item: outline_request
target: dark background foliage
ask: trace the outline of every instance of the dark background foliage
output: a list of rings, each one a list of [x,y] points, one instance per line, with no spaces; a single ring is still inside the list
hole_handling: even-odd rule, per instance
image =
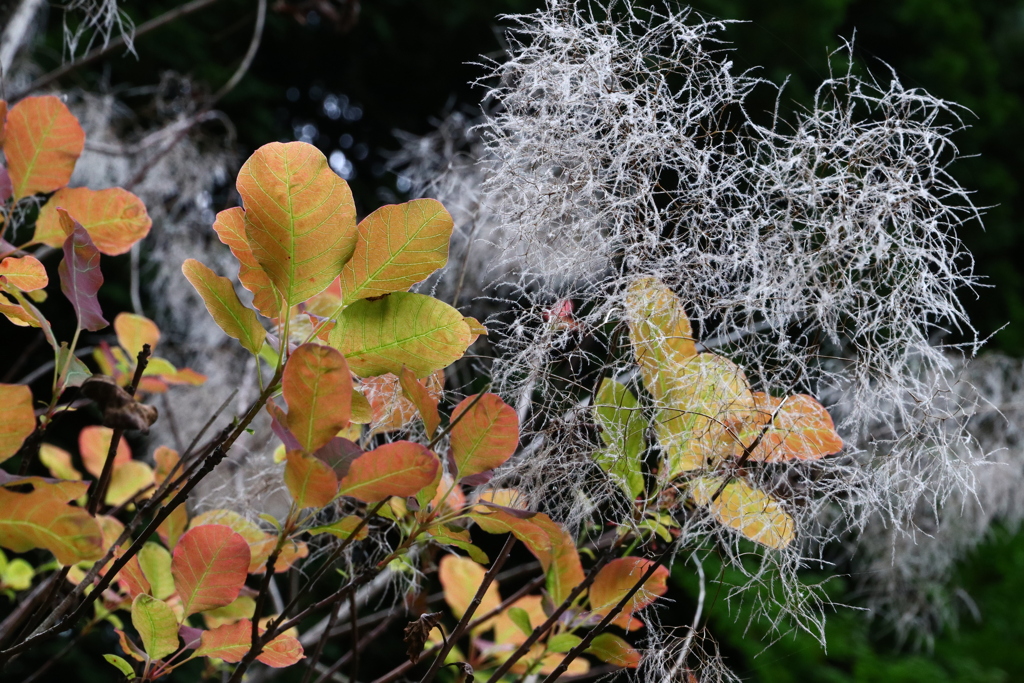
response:
[[[808,101],[816,84],[828,75],[828,54],[854,35],[858,66],[870,68],[884,84],[890,65],[906,86],[919,87],[969,108],[964,119],[972,126],[956,138],[966,158],[953,169],[963,185],[976,190],[975,203],[987,207],[984,230],[975,224],[962,234],[986,286],[962,298],[982,337],[994,335],[991,347],[1013,355],[1024,355],[1024,272],[1017,265],[1024,253],[1023,206],[1017,187],[1024,175],[1024,147],[1020,122],[1024,117],[1024,0],[797,0],[769,3],[758,0],[693,0],[694,8],[710,17],[743,20],[727,30],[737,68],[761,67],[760,74],[776,82],[789,78],[786,94],[795,106]],[[350,164],[351,181],[362,214],[404,195],[403,179],[385,170],[386,155],[397,147],[394,130],[424,133],[448,110],[477,106],[483,90],[470,84],[484,73],[480,56],[500,57],[503,44],[501,13],[531,11],[540,0],[372,0],[357,9],[348,0],[294,1],[278,3],[288,11],[271,11],[259,54],[245,79],[218,105],[237,127],[240,160],[266,141],[304,139]],[[959,632],[940,634],[931,653],[901,649],[878,624],[846,609],[829,620],[829,653],[805,636],[785,636],[764,654],[765,634],[759,624],[747,629],[747,613],[729,609],[721,598],[710,601],[709,624],[732,668],[752,681],[909,682],[938,680],[987,683],[1021,680],[1024,670],[1024,536],[1001,531],[960,566],[958,579],[977,603],[978,622],[966,608]],[[199,102],[228,79],[247,48],[256,14],[252,0],[221,0],[210,7],[139,38],[136,57],[117,53],[71,73],[59,85],[118,93],[131,105],[141,126],[151,114],[132,90],[158,86],[177,102]],[[63,61],[59,15],[55,9],[44,42],[35,48],[36,61],[46,69]],[[686,624],[696,589],[690,570],[680,563],[677,573],[679,596],[671,621]],[[95,652],[78,652],[67,658],[65,673],[81,680],[101,651],[113,651],[113,643],[92,642]],[[127,0],[125,8],[138,24],[181,3],[168,0]],[[128,308],[123,278],[110,271],[104,306],[112,320],[117,305]],[[390,652],[383,643],[374,650],[388,661],[397,661],[403,648],[396,637]],[[217,210],[236,202],[228,185],[215,199]],[[841,578],[835,585],[835,599],[856,604]],[[200,132],[211,140],[224,135],[222,126],[211,124]],[[337,22],[320,7],[339,11]]]

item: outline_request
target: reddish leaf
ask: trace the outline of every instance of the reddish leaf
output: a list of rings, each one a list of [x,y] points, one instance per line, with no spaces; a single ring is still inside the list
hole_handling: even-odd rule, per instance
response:
[[[42,192],[51,192],[65,186],[69,181],[78,158],[84,149],[85,135],[78,121],[58,98],[53,96],[26,97],[13,106],[8,113],[4,149],[14,189],[14,198],[18,199]]]
[[[314,457],[306,455],[300,451],[289,451],[283,479],[298,508],[321,508],[329,504],[336,496],[338,489],[338,480],[333,470],[325,463]]]
[[[24,552],[36,548],[44,548],[53,553],[59,563],[67,565],[89,560],[97,560],[103,555],[104,549],[101,530],[96,520],[83,509],[66,504],[66,493],[62,493],[63,489],[37,487],[31,493],[16,493],[0,488],[0,545],[16,552]]]
[[[181,598],[185,616],[231,603],[237,596],[246,579],[250,562],[250,551],[247,541],[229,527],[217,523],[192,528],[181,537],[173,552],[172,563],[172,572],[176,589]]]
[[[451,448],[452,456],[456,466],[457,477],[462,478],[493,469],[504,463],[515,451],[518,445],[519,425],[515,410],[503,402],[496,394],[483,394],[472,406],[475,396],[468,397],[458,404],[452,413]]]
[[[227,526],[237,533],[248,543],[250,551],[250,562],[248,572],[253,573],[261,571],[266,561],[276,544],[276,537],[265,533],[258,525],[232,510],[215,509],[203,513],[195,517],[189,525],[190,529],[212,524]]]
[[[82,224],[99,251],[106,255],[119,255],[128,252],[134,244],[144,238],[149,232],[152,222],[141,199],[126,190],[119,188],[109,188],[97,191],[83,187],[79,188],[62,188],[41,208],[36,226],[34,240],[58,248],[64,241],[64,232],[59,223],[57,209],[62,208]]]
[[[218,213],[213,228],[222,243],[228,246],[231,252],[240,263],[238,278],[244,288],[253,293],[253,305],[266,317],[273,319],[278,317],[280,312],[280,297],[269,277],[259,264],[252,252],[245,230],[244,210],[239,206]]]
[[[775,418],[752,453],[750,460],[766,462],[779,462],[796,459],[800,460],[817,459],[842,451],[843,443],[836,431],[831,417],[825,408],[810,396],[799,394],[780,399],[757,391],[754,396],[757,407]]]
[[[282,383],[284,397],[288,405],[287,427],[306,451],[311,453],[325,445],[349,424],[351,399],[353,389],[350,372],[343,356],[331,347],[314,344],[303,344],[292,353],[285,367]]]
[[[103,283],[103,277],[100,267],[100,254],[85,229],[62,209],[58,209],[61,223],[67,235],[63,245],[64,257],[58,267],[62,291],[74,307],[81,329],[96,331],[105,327],[109,324],[103,317],[96,294]]]
[[[0,384],[0,463],[16,454],[27,437],[32,434],[36,427],[36,420],[33,407],[33,399],[31,391],[28,386],[20,385]]]
[[[625,640],[618,636],[610,633],[602,633],[595,637],[586,651],[594,655],[606,663],[625,668],[638,668],[641,661],[641,654],[629,645]]]
[[[433,483],[440,465],[436,456],[422,445],[407,441],[396,441],[363,454],[352,462],[348,473],[341,481],[340,494],[350,496],[366,502],[377,502],[392,496],[406,497],[414,495],[423,488]]]
[[[414,404],[422,419],[428,438],[432,437],[440,425],[440,419],[438,411],[439,396],[428,389],[424,382],[419,381],[412,371],[403,366],[399,377],[401,386],[407,398]]]
[[[152,320],[140,315],[123,312],[116,316],[113,325],[119,344],[134,362],[145,344],[150,344],[150,351],[154,353],[160,338],[160,330]]]
[[[87,426],[78,434],[79,449],[86,471],[97,478],[101,475],[113,432],[110,428],[99,426]],[[125,439],[121,437],[116,451],[113,465],[115,469],[131,460],[132,456],[130,448]]]
[[[117,581],[133,600],[139,595],[150,593],[151,587],[141,567],[138,556],[137,555],[130,558],[128,562],[119,572],[117,576]],[[120,547],[116,556],[120,557],[122,549]]]
[[[340,275],[343,264],[351,257],[356,241],[355,207],[348,184],[330,169],[326,158],[315,146],[302,142],[269,143],[257,150],[244,164],[238,175],[236,187],[243,200],[246,236],[254,257],[283,296],[287,308],[302,302],[323,290]]]
[[[0,285],[6,284],[24,292],[34,291],[44,288],[48,283],[48,278],[45,268],[41,262],[33,256],[27,255],[23,257],[8,257],[0,261]]]
[[[252,622],[248,619],[243,619],[234,623],[220,626],[202,633],[200,647],[196,650],[195,655],[217,658],[229,663],[238,663],[245,655],[251,646]],[[270,667],[279,668],[289,666],[304,658],[303,649],[299,641],[292,637],[282,634],[273,639],[264,647],[264,651],[256,659]]]
[[[641,558],[627,557],[613,560],[603,567],[594,580],[589,593],[591,610],[598,615],[607,615],[626,595],[643,576],[653,562]],[[660,565],[635,594],[612,623],[624,628],[629,628],[640,625],[630,618],[633,613],[653,603],[657,597],[664,595],[667,589],[666,582],[670,572],[664,567]]]

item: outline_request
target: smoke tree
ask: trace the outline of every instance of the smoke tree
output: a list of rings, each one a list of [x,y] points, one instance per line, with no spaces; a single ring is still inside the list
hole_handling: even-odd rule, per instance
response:
[[[160,426],[156,394],[209,391],[207,376],[154,355],[162,331],[144,315],[120,313],[86,365],[77,354],[81,334],[110,326],[97,298],[105,256],[124,254],[152,228],[143,202],[126,190],[67,188],[85,139],[78,121],[58,98],[44,95],[1,106],[0,309],[8,324],[40,327],[54,352],[52,391],[36,397],[26,385],[0,385],[0,587],[18,598],[0,622],[0,666],[66,633],[112,628],[120,646],[103,657],[132,681],[199,675],[235,681],[304,666],[303,680],[326,680],[343,670],[359,681],[359,650],[403,616],[406,659],[377,679],[546,681],[593,671],[652,681],[733,680],[702,623],[706,561],[713,556],[741,572],[727,597],[752,601],[775,629],[802,628],[822,639],[827,594],[804,577],[838,541],[865,537],[876,558],[911,538],[922,517],[969,499],[989,445],[976,442],[979,396],[957,383],[979,345],[956,296],[975,281],[956,229],[979,214],[946,169],[958,156],[951,138],[962,125],[957,105],[854,70],[846,46],[810,108],[788,112],[782,88],[735,68],[719,35],[725,26],[684,9],[552,0],[535,14],[514,17],[507,59],[491,65],[489,107],[472,131],[458,124],[445,131],[473,143],[469,156],[430,156],[431,140],[409,140],[402,157],[423,198],[379,208],[359,220],[350,189],[317,148],[302,142],[266,144],[241,165],[235,184],[242,205],[217,213],[209,232],[234,259],[238,283],[193,257],[179,266],[205,307],[178,315],[208,316],[248,359],[255,398],[233,418],[215,411],[183,450],[159,443],[148,457],[135,457],[124,434]],[[199,495],[244,449],[266,451],[261,473],[278,504],[257,496]],[[692,622],[663,624],[659,609],[671,567],[699,575],[702,589]],[[47,315],[48,254],[58,252],[60,291],[75,316],[72,338],[59,340]],[[78,455],[58,447],[64,414],[88,410],[99,423],[72,435]],[[501,568],[522,548],[530,581],[511,592]],[[403,602],[361,633],[360,617],[377,598]],[[349,620],[347,654],[328,664],[323,649]],[[428,611],[423,601],[435,571],[448,611]],[[489,367],[474,361],[473,344],[496,351]]]

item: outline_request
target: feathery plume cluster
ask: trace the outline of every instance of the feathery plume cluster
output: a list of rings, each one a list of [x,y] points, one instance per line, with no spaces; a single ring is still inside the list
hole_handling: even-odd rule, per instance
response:
[[[80,46],[85,39],[85,47],[81,52],[85,52],[98,43],[105,47],[115,33],[119,34],[130,52],[134,51],[133,45],[134,23],[131,19],[118,5],[118,0],[71,0],[63,6],[64,13],[63,32],[65,46],[72,58],[78,53]]]
[[[450,131],[406,144],[404,173],[426,193],[463,206],[471,239],[454,255],[440,288],[466,270],[491,273],[490,304],[504,308],[489,319],[500,353],[493,367],[494,383],[519,411],[524,427],[524,452],[496,478],[519,489],[577,529],[601,510],[626,522],[631,506],[592,458],[600,445],[588,402],[605,376],[639,387],[627,332],[627,287],[639,277],[657,277],[682,300],[699,345],[736,361],[753,389],[774,395],[809,394],[826,404],[847,447],[839,456],[747,472],[751,485],[785,500],[799,540],[784,550],[764,551],[751,569],[737,535],[705,516],[687,517],[684,546],[705,548],[709,538],[761,589],[753,599],[775,603],[813,632],[821,634],[820,593],[801,583],[796,572],[839,536],[876,520],[899,535],[913,534],[920,511],[971,499],[986,448],[966,425],[978,400],[954,389],[964,362],[980,346],[957,297],[973,285],[972,262],[955,233],[963,224],[980,218],[967,193],[947,172],[959,154],[950,137],[964,127],[958,106],[902,85],[895,73],[861,76],[853,69],[851,44],[831,58],[836,70],[820,85],[810,106],[784,114],[785,91],[749,72],[736,73],[721,35],[726,23],[706,20],[689,9],[644,9],[630,2],[552,2],[534,14],[514,16],[508,58],[491,66],[489,109],[474,131],[483,141],[458,152],[442,140],[470,139]],[[777,104],[772,112],[753,111],[751,102],[768,92]]]

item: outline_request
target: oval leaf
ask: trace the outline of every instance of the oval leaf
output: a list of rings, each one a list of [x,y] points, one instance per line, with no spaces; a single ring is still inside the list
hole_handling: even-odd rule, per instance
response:
[[[629,645],[625,640],[618,636],[610,633],[603,633],[596,636],[585,651],[594,655],[602,661],[611,665],[626,668],[638,668],[641,661],[640,653]]]
[[[220,659],[229,663],[238,663],[250,649],[252,630],[252,622],[248,619],[243,619],[234,623],[223,625],[202,633],[200,647],[195,651],[196,656],[204,656]],[[283,634],[276,637],[265,646],[264,651],[256,658],[260,662],[272,667],[279,668],[289,666],[301,660],[304,656],[302,646],[295,638]]]
[[[440,560],[438,575],[443,588],[445,600],[457,619],[461,619],[470,605],[477,591],[482,584],[486,573],[485,568],[473,560],[455,555],[446,555]],[[497,608],[501,603],[497,582],[492,580],[475,612],[476,616],[485,614]],[[487,630],[494,622],[488,621],[478,627],[477,631]]]
[[[38,193],[51,192],[66,185],[70,179],[76,163],[84,148],[85,134],[77,119],[57,97],[52,96],[26,97],[11,108],[7,116],[4,150],[13,187],[13,195],[15,200]]]
[[[141,571],[149,584],[151,594],[158,599],[164,600],[171,596],[175,591],[172,572],[172,558],[170,552],[158,543],[148,542],[141,548],[137,557]]]
[[[229,279],[220,276],[196,259],[187,259],[182,266],[182,272],[203,299],[208,310],[217,324],[227,335],[240,341],[243,347],[254,355],[259,353],[266,336],[266,331],[260,324],[254,311],[244,306],[239,299]]]
[[[653,563],[643,558],[627,557],[613,560],[603,567],[596,577],[590,589],[589,595],[591,611],[602,616],[607,615],[629,592],[643,576]],[[634,623],[631,617],[633,613],[651,604],[667,590],[668,569],[660,565],[625,606],[612,623],[627,629]]]
[[[30,493],[16,493],[0,488],[0,545],[20,553],[36,548],[42,548],[51,551],[61,565],[69,565],[83,561],[100,559],[104,552],[101,530],[96,520],[83,509],[67,505],[65,497],[57,491],[38,487]]]
[[[644,277],[632,282],[627,290],[625,304],[630,336],[645,385],[655,399],[660,400],[667,398],[671,384],[671,368],[678,366],[697,353],[691,326],[679,298],[660,281],[654,278]]]
[[[363,378],[390,373],[398,375],[405,365],[420,379],[436,370],[446,367],[462,356],[469,344],[470,336],[469,328],[462,316],[457,310],[431,297],[419,294],[398,292],[377,300],[360,300],[348,307],[340,317],[337,325],[330,333],[330,343],[344,355],[352,371]]]
[[[349,185],[330,169],[326,158],[315,146],[302,142],[264,144],[249,158],[239,172],[236,187],[243,200],[247,241],[255,258],[283,296],[288,307],[303,302],[326,288],[341,272],[343,264],[352,256],[356,239],[355,209]]]
[[[40,210],[34,240],[53,247],[61,246],[65,236],[60,224],[56,209],[63,208],[84,227],[101,253],[112,256],[127,253],[134,244],[148,235],[152,222],[141,199],[127,190],[119,188],[109,188],[98,191],[83,187],[69,188],[59,189]]]
[[[345,303],[395,292],[405,291],[446,264],[453,225],[452,217],[439,202],[433,199],[417,199],[403,204],[383,206],[366,217],[358,226],[358,237],[352,257],[344,266],[341,276],[342,291]]]
[[[311,453],[325,445],[349,424],[351,401],[353,386],[347,363],[341,353],[331,347],[315,344],[303,344],[296,349],[289,358],[284,371],[282,382],[283,393],[288,406],[287,422],[286,426],[306,451]]]
[[[172,556],[172,573],[176,590],[181,598],[185,616],[229,604],[236,598],[246,578],[250,562],[249,546],[245,539],[230,528],[219,524],[210,524],[196,527],[188,531],[179,539]]]
[[[360,456],[351,463],[348,474],[342,479],[339,493],[370,503],[381,501],[391,496],[405,497],[414,495],[423,488],[433,483],[440,466],[437,456],[423,446],[409,441],[397,441],[379,447]]]
[[[65,450],[47,443],[40,444],[39,460],[49,471],[54,478],[66,480],[82,480],[82,474],[73,466],[71,454]],[[0,417],[0,425],[4,418]],[[2,387],[0,387],[0,394],[2,394]]]
[[[27,255],[23,257],[8,257],[0,261],[0,284],[6,284],[24,292],[34,291],[44,288],[48,283],[48,278],[45,268],[41,262],[33,256]],[[63,233],[61,241],[63,243]]]
[[[132,624],[136,628],[143,643],[144,648],[149,657],[155,660],[161,659],[178,649],[178,621],[171,607],[161,600],[144,594],[136,597],[132,602],[131,611]]]
[[[317,458],[303,454],[301,451],[290,451],[287,455],[284,477],[285,483],[298,508],[321,508],[329,504],[335,497],[339,487],[337,478],[331,467]]]
[[[233,207],[217,214],[213,227],[222,243],[228,246],[231,252],[240,263],[238,278],[243,287],[253,294],[253,305],[265,317],[273,319],[279,317],[280,305],[280,296],[269,278],[257,261],[248,242],[245,227],[244,210],[240,207]]]
[[[0,463],[13,456],[19,451],[25,439],[33,433],[36,427],[36,419],[33,407],[33,397],[29,387],[21,385],[0,384]]]
[[[455,407],[451,417],[453,424],[450,445],[458,479],[494,469],[504,463],[517,450],[519,434],[519,423],[516,411],[495,394],[487,393],[480,397],[472,396],[466,398]]]
[[[96,478],[100,477],[110,444],[113,433],[112,429],[100,426],[86,426],[79,434],[78,441],[79,449],[86,471]],[[125,439],[121,438],[118,443],[113,465],[115,469],[130,461],[132,457],[131,450]]]
[[[135,360],[145,344],[149,344],[151,352],[155,352],[156,347],[160,339],[160,330],[154,322],[144,316],[123,312],[116,316],[113,325],[119,344],[127,353],[131,359]]]
[[[722,524],[738,531],[748,539],[774,549],[782,549],[788,546],[795,536],[795,525],[792,517],[786,513],[779,502],[768,494],[753,488],[741,480],[733,480],[726,485],[718,499],[711,503],[711,498],[720,487],[722,479],[705,478],[694,481],[692,490],[695,503],[704,506],[711,504],[711,514]]]
[[[824,407],[813,398],[803,394],[788,396],[784,400],[758,392],[754,396],[759,408],[774,417],[769,428],[765,432],[751,454],[750,460],[765,462],[779,462],[796,459],[802,460],[817,459],[840,452],[844,444],[836,432],[832,418]]]
[[[74,307],[81,329],[96,331],[105,327],[109,324],[104,318],[96,295],[104,280],[100,267],[100,254],[85,229],[62,209],[57,209],[62,226],[67,236],[63,243],[63,258],[57,268],[61,283],[61,290]]]

